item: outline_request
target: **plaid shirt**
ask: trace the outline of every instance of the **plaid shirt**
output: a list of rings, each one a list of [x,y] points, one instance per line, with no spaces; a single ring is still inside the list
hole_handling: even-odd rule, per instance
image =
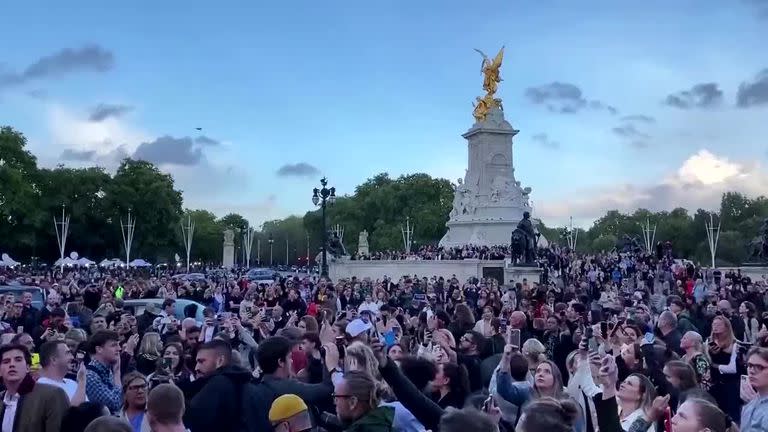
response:
[[[112,368],[93,359],[87,367],[86,395],[89,401],[103,404],[110,410],[113,415],[121,410],[123,401],[122,393],[122,389],[114,383],[114,377]]]

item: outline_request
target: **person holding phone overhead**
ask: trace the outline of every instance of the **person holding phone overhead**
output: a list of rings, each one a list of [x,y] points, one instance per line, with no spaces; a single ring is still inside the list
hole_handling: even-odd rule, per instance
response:
[[[60,388],[65,391],[70,401],[71,406],[78,406],[84,402],[88,401],[86,394],[86,371],[82,357],[79,361],[74,358],[67,345],[64,340],[54,340],[56,341],[45,342],[40,348],[40,360],[41,368],[39,372],[39,378],[37,382],[52,385]],[[77,368],[77,382],[64,377],[70,372],[70,365],[74,360]]]

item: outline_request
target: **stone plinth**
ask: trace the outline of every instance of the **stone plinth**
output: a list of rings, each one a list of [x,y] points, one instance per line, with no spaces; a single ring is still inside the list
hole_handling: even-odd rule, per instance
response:
[[[329,276],[334,280],[355,276],[359,279],[367,277],[375,280],[388,276],[395,280],[405,275],[411,276],[416,275],[421,277],[442,276],[446,278],[456,277],[461,283],[472,277],[482,278],[484,269],[494,268],[505,269],[505,260],[484,260],[468,259],[466,260],[399,260],[395,261],[359,260],[340,260],[329,263]]]
[[[226,230],[224,233],[223,251],[223,255],[222,266],[226,268],[233,268],[234,266],[235,247],[234,242],[234,232],[230,230]]]
[[[468,142],[468,168],[464,177],[455,189],[453,208],[447,223],[448,231],[440,242],[440,246],[487,245],[509,244],[511,234],[526,211],[531,212],[529,200],[530,188],[521,186],[520,182],[515,179],[513,159],[513,138],[519,131],[515,129],[505,120],[503,111],[497,107],[492,109],[484,121],[475,123],[463,136]]]

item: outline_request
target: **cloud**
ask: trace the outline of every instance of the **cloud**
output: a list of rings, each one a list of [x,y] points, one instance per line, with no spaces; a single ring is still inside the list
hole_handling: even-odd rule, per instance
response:
[[[768,0],[742,0],[747,4],[753,7],[755,12],[759,18],[768,19]]]
[[[740,84],[737,94],[737,106],[743,108],[766,104],[768,104],[768,67],[759,72],[755,77],[753,81]],[[766,7],[768,7],[768,2],[766,2]]]
[[[153,136],[149,133],[123,121],[119,118],[111,117],[99,122],[93,122],[88,120],[86,115],[81,112],[59,104],[48,104],[48,130],[50,135],[48,141],[53,145],[59,147],[57,154],[65,149],[70,149],[80,151],[96,151],[96,159],[110,155],[119,148],[127,154],[133,153],[140,143],[152,140]],[[47,147],[36,149],[41,153],[50,153],[51,148]]]
[[[48,99],[48,95],[47,91],[40,89],[33,89],[35,90],[30,90],[26,92],[27,93],[25,94],[31,98],[38,100],[46,100]]]
[[[532,136],[532,140],[539,144],[543,147],[551,149],[556,149],[560,148],[560,143],[556,141],[550,139],[546,133],[540,133]]]
[[[220,142],[216,140],[203,135],[196,138],[195,137],[195,142],[200,145],[205,146],[218,146],[222,144]]]
[[[90,122],[100,122],[108,118],[113,117],[119,117],[133,110],[132,106],[117,104],[100,104],[91,111],[89,118]]]
[[[61,159],[69,161],[91,161],[95,159],[96,153],[95,151],[85,151],[70,149],[65,149],[62,153],[60,157]]]
[[[613,115],[617,114],[618,110],[614,107],[597,100],[588,100],[578,86],[570,83],[556,82],[551,83],[526,89],[525,96],[533,103],[537,105],[544,105],[549,111],[559,113],[569,114],[578,112],[584,109],[588,109],[606,111]]]
[[[619,136],[623,138],[634,139],[646,139],[650,137],[649,135],[638,130],[634,125],[630,124],[625,124],[620,126],[612,128],[612,132]]]
[[[720,105],[723,99],[723,92],[719,87],[717,83],[702,83],[694,85],[691,89],[681,91],[668,95],[664,101],[665,105],[681,109],[704,108],[711,108]]]
[[[312,165],[305,162],[301,162],[294,164],[286,164],[282,166],[277,170],[276,175],[283,177],[310,177],[319,175],[320,172],[319,169]]]
[[[650,116],[644,115],[628,115],[623,117],[622,116],[621,121],[628,122],[636,122],[649,124],[654,123],[656,122],[655,118]]]
[[[202,150],[192,138],[188,137],[176,138],[166,135],[158,138],[150,142],[144,142],[139,145],[132,157],[135,159],[145,160],[160,165],[164,164],[188,166],[197,165],[204,157]]]
[[[87,45],[77,49],[68,48],[40,58],[28,66],[21,72],[5,71],[0,71],[0,88],[21,85],[33,80],[37,80],[49,78],[58,78],[68,74],[81,71],[106,72],[114,66],[114,57],[112,53],[97,45]]]
[[[722,194],[729,191],[738,191],[752,197],[763,195],[768,188],[768,174],[760,164],[733,161],[703,149],[687,158],[677,169],[655,184],[634,184],[628,183],[621,185],[602,187],[579,191],[570,191],[567,196],[538,204],[537,211],[542,218],[562,222],[566,221],[569,216],[583,220],[595,220],[610,210],[615,209],[625,212],[632,212],[640,207],[654,211],[667,210],[682,206],[692,212],[699,208],[712,209],[719,208]]]
[[[640,127],[649,125],[655,122],[655,118],[645,115],[629,115],[621,118],[622,124],[611,129],[612,132],[634,148],[643,149],[648,147],[648,141],[651,137],[649,134],[641,130]]]

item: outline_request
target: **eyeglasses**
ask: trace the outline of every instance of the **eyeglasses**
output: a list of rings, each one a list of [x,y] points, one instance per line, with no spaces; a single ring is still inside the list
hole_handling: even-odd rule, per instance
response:
[[[748,371],[750,369],[754,370],[758,373],[760,373],[768,369],[768,366],[761,365],[759,364],[747,362],[747,367]]]
[[[147,385],[146,383],[142,383],[144,384],[130,385],[127,388],[127,390],[132,391],[136,391],[145,390],[147,389]]]

